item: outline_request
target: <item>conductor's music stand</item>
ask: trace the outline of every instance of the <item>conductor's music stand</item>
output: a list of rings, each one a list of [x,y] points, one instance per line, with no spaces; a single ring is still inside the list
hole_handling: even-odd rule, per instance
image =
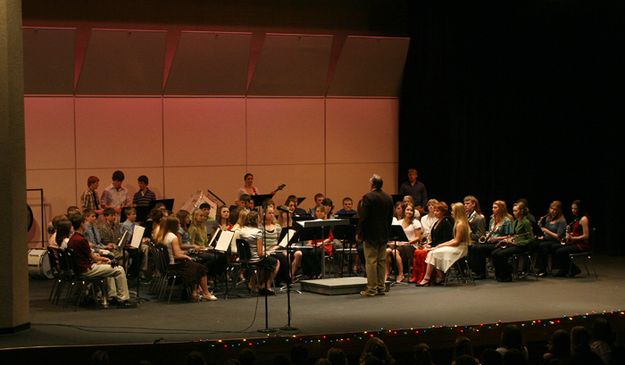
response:
[[[353,261],[353,256],[356,252],[356,228],[358,224],[358,219],[352,214],[347,215],[339,215],[339,219],[349,219],[350,224],[336,226],[333,231],[334,238],[342,241],[343,245],[342,249],[335,250],[342,253],[340,263],[339,275],[343,278],[343,273],[346,254],[348,258],[348,272],[351,276]]]
[[[296,236],[300,242],[310,240],[320,240],[322,241],[329,237],[330,230],[335,226],[345,225],[349,224],[349,220],[345,219],[328,219],[324,220],[319,219],[315,220],[297,221],[297,224],[301,225],[303,228],[297,231]],[[325,268],[324,251],[322,246],[321,256],[322,255],[321,277],[325,274]]]
[[[395,265],[398,272],[398,268],[395,263],[397,246],[397,241],[404,242],[408,242],[409,240],[406,235],[401,225],[391,225],[390,230],[390,234],[389,241],[393,241],[393,245],[392,256],[391,264]],[[394,282],[390,284],[392,286],[397,282]],[[397,271],[395,275],[400,275]]]

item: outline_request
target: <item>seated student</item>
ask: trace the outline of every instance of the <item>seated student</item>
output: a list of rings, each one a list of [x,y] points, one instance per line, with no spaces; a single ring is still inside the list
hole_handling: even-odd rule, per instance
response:
[[[445,202],[441,201],[435,204],[434,206],[429,208],[428,216],[431,214],[436,219],[435,223],[431,228],[431,242],[424,244],[422,249],[415,249],[413,261],[413,270],[410,282],[416,282],[417,286],[424,279],[428,267],[426,259],[431,249],[438,246],[440,244],[454,239],[454,221],[448,214],[448,206]]]
[[[353,209],[353,202],[352,198],[348,197],[344,197],[342,203],[343,208],[336,212],[336,215],[340,217],[343,216],[353,216],[357,214],[356,210]]]
[[[276,258],[280,264],[278,273],[276,277],[276,283],[278,284],[287,282],[289,278],[289,273],[288,271],[289,265],[287,261],[286,250],[279,246],[279,240],[282,230],[281,226],[277,222],[275,215],[275,209],[272,205],[268,205],[265,211],[265,221],[262,227],[262,237],[264,238],[268,254]]]
[[[273,284],[273,280],[277,275],[280,265],[278,260],[265,252],[263,243],[262,232],[258,227],[258,213],[252,210],[246,217],[244,225],[240,229],[239,234],[240,238],[246,241],[249,245],[251,253],[250,263],[256,263],[258,268],[258,287],[258,293],[261,295],[276,295],[272,288]],[[251,289],[255,289],[252,282]]]
[[[56,223],[55,245],[53,246],[64,250],[68,247],[69,239],[73,233],[73,229],[71,221],[67,218],[63,218]]]
[[[332,229],[329,229],[328,237],[324,239],[306,241],[306,245],[311,248],[303,250],[302,265],[302,270],[304,275],[310,278],[315,279],[321,277],[324,255],[332,257],[334,240]],[[325,210],[325,206],[321,205],[315,208],[315,218],[318,220],[325,220],[327,216]]]
[[[60,221],[68,219],[67,215],[63,214],[64,215],[58,215],[53,217],[51,222],[48,225],[47,230],[49,235],[48,242],[48,246],[50,247],[59,248],[56,241],[56,237],[58,228],[58,225]]]
[[[120,307],[131,307],[137,305],[129,302],[129,295],[128,286],[124,269],[118,265],[114,267],[110,265],[111,260],[93,253],[87,241],[83,236],[84,230],[84,217],[80,214],[76,214],[69,217],[75,232],[71,237],[67,246],[75,252],[73,257],[76,262],[81,274],[87,277],[106,277],[107,281],[108,293],[102,293],[108,296],[109,302],[117,302]]]
[[[169,264],[172,265],[176,264],[176,269],[181,272],[181,277],[184,283],[192,287],[192,299],[201,301],[204,300],[213,301],[218,299],[208,289],[207,270],[205,266],[194,261],[182,248],[178,237],[176,233],[179,227],[179,220],[174,216],[168,216],[165,220],[162,229],[162,240],[158,243],[167,247],[169,258]],[[202,292],[198,294],[198,289]]]
[[[92,249],[103,246],[103,242],[98,228],[96,227],[97,215],[94,210],[85,210],[83,214],[85,218],[85,229],[84,236],[88,241]]]
[[[517,202],[513,207],[513,214],[515,218],[511,225],[512,233],[507,239],[502,240],[497,244],[497,248],[491,253],[497,281],[508,282],[512,280],[513,267],[509,264],[509,259],[512,255],[525,252],[528,249],[528,245],[534,240],[532,225],[526,216],[527,212],[526,205],[522,202]]]
[[[582,271],[575,264],[571,265],[571,272],[569,272],[569,263],[568,254],[586,251],[590,249],[590,225],[589,218],[585,210],[584,206],[580,200],[574,200],[571,204],[571,211],[573,218],[572,222],[567,227],[565,237],[565,244],[552,251],[553,259],[553,267],[558,270],[555,276],[565,276],[574,277]]]
[[[421,225],[419,221],[414,215],[415,210],[412,203],[402,203],[404,219],[397,221],[393,220],[393,224],[400,225],[409,241],[405,242],[389,242],[386,252],[387,257],[386,272],[387,281],[393,257],[397,267],[397,271],[396,282],[402,282],[404,279],[404,273],[409,272],[410,264],[414,256],[414,252],[417,244],[421,241]]]
[[[127,273],[134,275],[139,275],[144,276],[148,268],[148,261],[149,247],[145,242],[140,242],[139,247],[133,248],[131,244],[135,227],[137,225],[136,221],[137,215],[135,208],[125,208],[126,220],[121,224],[120,233],[122,235],[126,232],[128,232],[124,243],[126,251],[129,253],[130,265]],[[141,266],[137,266],[139,262]]]
[[[190,245],[190,237],[189,230],[191,223],[191,218],[190,213],[186,210],[181,209],[176,213],[176,217],[179,219],[180,225],[178,232],[178,234],[180,237],[183,248],[188,245]]]
[[[191,214],[192,217],[189,229],[189,241],[187,245],[182,245],[182,249],[193,249],[200,252],[195,253],[196,259],[207,267],[209,276],[214,277],[225,272],[227,265],[226,257],[224,253],[215,251],[213,247],[209,247],[209,241],[206,229],[206,210],[201,208],[195,208]]]
[[[537,237],[536,241],[538,248],[538,253],[536,263],[536,268],[538,275],[542,277],[547,275],[547,265],[550,253],[556,249],[561,247],[561,242],[565,237],[567,223],[563,213],[563,206],[561,202],[556,200],[551,203],[547,214],[539,219],[537,223],[541,229],[541,234]]]
[[[215,220],[210,217],[210,213],[211,207],[209,203],[203,203],[198,207],[204,212],[205,218],[204,216],[205,222],[206,231],[207,233],[207,237],[211,237],[208,235],[212,230],[213,225],[215,224]]]
[[[473,270],[475,279],[482,279],[487,278],[486,265],[487,259],[496,248],[500,241],[508,238],[512,231],[512,217],[507,210],[507,204],[502,200],[495,200],[492,205],[492,214],[488,226],[488,230],[485,235],[478,239],[478,244],[471,245],[469,257],[471,269]]]
[[[314,195],[314,203],[315,205],[309,210],[308,215],[315,217],[315,210],[317,206],[323,205],[323,200],[325,199],[325,195],[322,193],[318,193]]]
[[[253,210],[255,206],[254,205],[254,201],[251,196],[247,194],[243,194],[239,199],[239,205],[247,208],[251,210]]]
[[[123,254],[118,245],[118,243],[121,237],[121,227],[117,220],[117,214],[113,208],[105,208],[104,213],[104,221],[97,227],[100,233],[102,240],[102,246],[98,247],[100,250],[104,249],[110,252],[113,257],[119,260],[123,260]]]

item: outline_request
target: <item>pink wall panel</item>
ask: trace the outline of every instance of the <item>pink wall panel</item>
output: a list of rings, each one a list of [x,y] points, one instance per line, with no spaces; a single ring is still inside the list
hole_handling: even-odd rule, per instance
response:
[[[243,184],[243,178],[245,171],[244,166],[223,166],[219,167],[171,167],[165,168],[166,197],[175,199],[174,207],[177,211],[194,193],[200,190],[205,191],[209,189],[218,196],[229,204],[233,202],[237,197],[237,191]]]
[[[76,98],[76,136],[77,168],[109,168],[113,169],[128,167],[162,167],[163,156],[162,135],[162,111],[161,98]]]
[[[25,132],[26,154],[26,165],[28,169],[75,168],[74,121],[73,97],[24,97]]]
[[[247,117],[247,161],[248,165],[265,164],[291,164],[324,163],[324,99],[296,99],[248,98]]]
[[[192,166],[241,165],[245,163],[245,100],[241,98],[167,98],[164,102],[164,127],[165,143],[163,148],[165,153],[164,160],[165,166]]]
[[[391,195],[398,190],[397,177],[397,164],[393,163],[374,163],[366,164],[330,164],[326,166],[327,186],[327,196],[332,198],[337,210],[341,208],[342,199],[347,196],[351,197],[354,201],[355,205],[366,192],[370,190],[369,179],[373,173],[379,174],[384,180],[383,190]]]
[[[253,173],[255,177],[255,184],[259,189],[261,193],[268,193],[275,189],[281,184],[287,184],[283,190],[276,193],[273,200],[278,204],[283,204],[289,194],[293,194],[299,197],[306,197],[306,200],[301,204],[305,208],[312,207],[314,194],[325,191],[324,180],[324,164],[299,164],[295,165],[265,165],[249,167],[249,172]]]
[[[42,188],[44,191],[44,209],[46,222],[42,225],[38,221],[38,225],[45,227],[52,216],[65,213],[67,206],[77,204],[75,196],[76,187],[75,170],[63,169],[52,169],[48,170],[26,170],[27,188]],[[28,192],[27,197],[27,203],[33,207],[35,220],[40,221],[40,202],[39,193],[32,192]],[[33,237],[28,237],[35,241],[41,241],[41,231],[36,231]]]
[[[397,151],[398,129],[398,99],[327,99],[327,110],[326,133],[327,153],[326,162],[331,163],[360,163],[364,162],[373,163],[386,163],[398,161]]]

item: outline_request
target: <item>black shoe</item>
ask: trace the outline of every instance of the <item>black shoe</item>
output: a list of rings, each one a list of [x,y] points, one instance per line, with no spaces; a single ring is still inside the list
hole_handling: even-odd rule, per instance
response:
[[[130,300],[124,300],[126,301],[122,301],[117,304],[117,308],[123,309],[128,308],[135,308],[137,307],[137,303],[129,301]]]
[[[265,288],[261,288],[258,290],[258,294],[261,296],[274,296],[275,294],[276,293],[272,290]]]
[[[577,275],[581,273],[581,270],[575,265],[573,265],[573,266],[570,273],[569,272],[567,276],[571,278],[576,276]]]

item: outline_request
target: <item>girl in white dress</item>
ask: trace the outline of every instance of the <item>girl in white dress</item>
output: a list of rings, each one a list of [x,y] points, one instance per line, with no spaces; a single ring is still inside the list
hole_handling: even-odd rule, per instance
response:
[[[455,221],[453,231],[455,236],[450,240],[440,244],[433,248],[428,253],[426,258],[427,268],[424,278],[417,285],[424,286],[429,284],[432,274],[436,269],[436,283],[441,283],[445,272],[459,259],[467,255],[468,249],[468,245],[470,241],[470,230],[466,215],[466,211],[463,203],[457,202],[452,205],[452,215]]]

